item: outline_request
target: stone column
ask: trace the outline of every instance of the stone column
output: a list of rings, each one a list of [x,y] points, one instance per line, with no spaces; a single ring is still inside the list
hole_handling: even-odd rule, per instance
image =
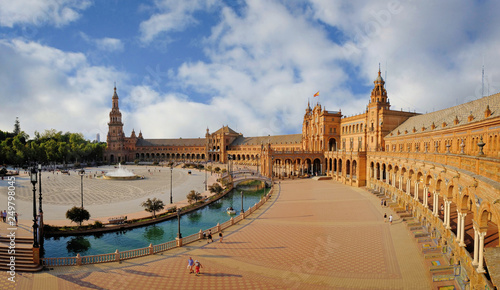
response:
[[[424,207],[427,208],[428,208],[428,187],[426,186],[424,186],[423,191],[423,199]]]
[[[392,186],[395,187],[396,185],[396,174],[394,173],[392,177]]]
[[[402,174],[399,178],[399,190],[402,191],[403,189],[403,178]]]
[[[434,198],[433,196],[433,215],[437,217],[438,215],[438,210],[439,210],[438,206],[439,196],[437,192],[435,190],[433,193]]]
[[[418,196],[419,182],[417,181],[415,182],[414,191],[415,191],[414,194],[414,199],[417,200],[418,200]]]
[[[467,213],[462,213],[461,216],[461,220],[460,225],[461,223],[460,231],[461,229],[460,235],[459,246],[466,246],[465,242],[464,244],[465,227],[465,219],[467,215]]]
[[[406,194],[410,195],[411,191],[411,180],[409,179],[407,179],[406,188],[406,192],[407,190]]]
[[[484,273],[486,272],[484,268],[484,239],[486,234],[485,230],[484,232],[479,232],[479,254],[477,272],[480,273]]]
[[[462,220],[461,216],[462,216],[461,212],[457,209],[457,227],[456,240],[458,243],[461,239],[461,232],[462,234],[461,228],[461,224]]]
[[[479,232],[476,226],[475,225],[473,226],[474,232],[474,253],[473,258],[472,265],[476,266],[478,265],[479,241]]]
[[[446,222],[445,223],[445,228],[449,230],[450,228],[451,230],[450,221],[450,217],[451,205],[452,201],[450,200],[446,200],[445,203],[445,217]]]
[[[386,183],[389,184],[390,182],[389,183],[390,179],[389,177],[390,175],[390,174],[388,170],[386,170]]]

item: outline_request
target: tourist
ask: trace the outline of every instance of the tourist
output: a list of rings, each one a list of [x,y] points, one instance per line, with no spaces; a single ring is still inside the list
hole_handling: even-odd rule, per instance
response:
[[[389,222],[391,226],[392,224],[393,218],[392,213],[389,217]]]
[[[18,214],[16,211],[15,216],[16,227],[17,225],[18,227]]]
[[[200,268],[204,268],[203,267],[199,261],[197,259],[194,264],[195,265],[195,269],[196,275],[200,274]]]
[[[384,214],[384,222],[388,221],[387,220],[387,216],[385,212]]]
[[[210,229],[208,233],[207,244],[211,242],[213,242],[211,230]]]
[[[222,232],[223,231],[219,232],[219,241],[221,244],[223,240],[223,236]]]
[[[387,207],[387,203],[385,199],[384,202],[384,207]]]
[[[194,262],[192,258],[190,257],[189,256],[188,264],[187,268],[189,269],[189,274],[194,273],[193,266],[194,266]]]
[[[7,213],[5,209],[2,214],[3,223],[4,222],[6,222]]]

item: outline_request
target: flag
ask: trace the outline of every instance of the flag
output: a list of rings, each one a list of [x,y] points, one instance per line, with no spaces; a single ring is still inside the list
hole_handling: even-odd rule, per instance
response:
[[[319,96],[319,90],[318,92],[314,94],[314,98],[315,97]]]

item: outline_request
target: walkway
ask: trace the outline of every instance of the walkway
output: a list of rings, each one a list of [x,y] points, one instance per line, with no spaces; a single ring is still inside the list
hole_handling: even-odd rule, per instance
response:
[[[380,200],[364,190],[337,184],[330,181],[296,180],[281,182],[281,194],[276,194],[248,219],[226,231],[223,243],[216,242],[208,244],[201,241],[157,255],[115,263],[77,267],[60,267],[36,274],[18,273],[15,284],[7,280],[7,273],[0,273],[0,289],[208,289],[291,289],[431,289],[430,277],[418,248],[402,222],[396,219],[392,226],[383,221],[383,212],[391,213],[390,209],[380,207]],[[186,266],[188,257],[200,260],[204,267],[200,276],[189,275]]]

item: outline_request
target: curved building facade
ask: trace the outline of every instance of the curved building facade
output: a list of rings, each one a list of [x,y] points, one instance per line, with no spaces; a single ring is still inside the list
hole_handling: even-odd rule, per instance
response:
[[[105,155],[105,162],[157,161],[214,162],[253,165],[263,174],[275,178],[294,178],[303,176],[326,175],[338,182],[359,187],[366,187],[386,194],[392,207],[407,211],[431,233],[431,237],[440,243],[443,251],[460,271],[456,279],[464,285],[484,288],[498,286],[500,273],[493,266],[500,263],[500,243],[498,226],[500,222],[500,94],[491,95],[465,104],[426,114],[422,114],[392,110],[383,79],[378,71],[365,113],[348,117],[343,116],[341,111],[329,111],[317,103],[313,108],[308,104],[304,114],[301,134],[270,136],[246,137],[226,126],[212,133],[207,128],[204,138],[146,139],[132,131],[130,137],[125,137],[119,109],[116,88],[112,98],[112,107],[107,138],[108,148]]]

